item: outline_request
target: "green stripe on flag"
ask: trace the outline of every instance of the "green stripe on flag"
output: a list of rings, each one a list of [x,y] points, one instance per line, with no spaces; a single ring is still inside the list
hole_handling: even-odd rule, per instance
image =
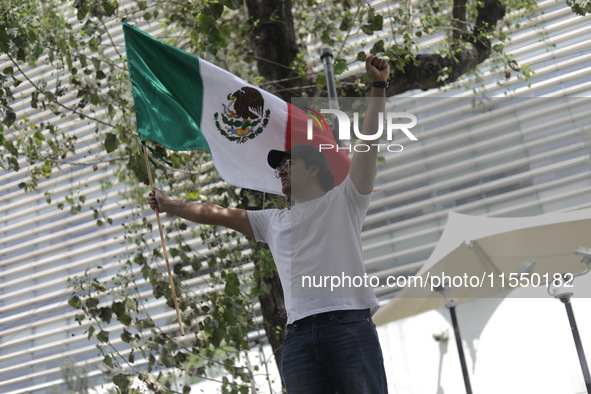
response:
[[[201,149],[210,150],[207,142],[201,132],[201,125],[203,97],[203,89],[198,58],[174,47],[155,39],[130,25],[123,23],[128,65],[135,107],[138,132],[142,141],[151,140],[171,150],[182,151]]]

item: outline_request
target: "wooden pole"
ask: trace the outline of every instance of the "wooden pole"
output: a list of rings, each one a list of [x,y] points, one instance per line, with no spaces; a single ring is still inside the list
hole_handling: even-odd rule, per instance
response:
[[[177,298],[172,274],[168,257],[168,255],[164,237],[159,213],[158,208],[153,211],[155,211],[158,227],[164,256],[168,273],[170,286],[171,286],[171,291],[181,335],[185,335]],[[153,189],[153,180],[146,146],[143,146],[143,151],[146,163],[146,167],[150,184],[150,188]]]

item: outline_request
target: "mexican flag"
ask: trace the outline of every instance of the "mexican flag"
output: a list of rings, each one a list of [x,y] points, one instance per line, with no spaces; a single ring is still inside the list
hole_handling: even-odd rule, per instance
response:
[[[307,113],[269,93],[206,61],[160,41],[124,22],[123,26],[129,72],[131,80],[137,123],[137,129],[142,141],[150,140],[174,151],[205,150],[211,153],[216,168],[223,179],[232,185],[281,195],[280,182],[275,178],[274,171],[267,163],[267,154],[271,149],[286,150],[296,144],[331,144],[336,147],[332,133],[313,115]],[[345,152],[334,149],[323,151],[328,159],[337,185],[346,177],[350,162]],[[309,119],[314,128],[312,141],[307,139],[307,128]]]

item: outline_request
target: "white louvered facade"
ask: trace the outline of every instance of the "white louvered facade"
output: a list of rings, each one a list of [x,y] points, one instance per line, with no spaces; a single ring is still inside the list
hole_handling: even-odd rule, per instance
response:
[[[539,32],[525,24],[515,33],[508,49],[521,64],[528,64],[536,73],[530,81],[512,80],[508,87],[499,87],[496,82],[505,78],[501,71],[484,75],[485,92],[481,107],[474,109],[472,105],[473,92],[460,87],[444,91],[411,92],[391,100],[395,107],[418,115],[419,125],[415,131],[419,141],[405,144],[403,153],[385,155],[386,163],[379,167],[376,190],[362,235],[368,272],[381,277],[414,273],[426,261],[439,237],[449,211],[492,216],[523,216],[591,207],[591,79],[591,19],[575,16],[567,6],[550,0],[539,2],[545,13],[539,19],[547,41],[540,42]],[[94,143],[94,123],[71,116],[60,120],[62,129],[77,136],[81,161],[87,160],[89,165],[65,165],[51,179],[40,181],[39,192],[25,194],[18,186],[25,172],[0,173],[0,393],[48,393],[62,382],[60,368],[66,358],[73,358],[80,365],[89,365],[89,377],[99,377],[103,374],[96,366],[102,362],[92,341],[88,341],[74,317],[77,311],[68,306],[68,277],[81,274],[89,267],[103,266],[102,276],[107,277],[115,272],[119,261],[133,254],[133,249],[123,243],[121,226],[128,218],[124,200],[117,194],[125,187],[116,183],[108,165],[102,163],[95,172],[91,165],[101,157],[86,151],[100,152],[102,148]],[[112,182],[102,208],[113,218],[113,224],[99,227],[88,208],[75,215],[54,206],[73,190],[85,185],[86,207],[105,197],[104,182]],[[32,122],[42,122],[47,113],[30,109],[27,94],[32,89],[24,82],[19,88],[24,97],[17,107],[19,116],[27,115]],[[153,300],[149,307],[160,325],[175,327],[175,312],[165,307],[163,300]],[[114,40],[122,49],[123,39],[119,24],[114,20],[110,29]],[[382,301],[388,300],[396,289],[380,288],[377,292]],[[30,74],[35,80],[51,70],[41,65]],[[118,336],[122,327],[113,326],[111,338],[125,351]],[[52,206],[45,202],[44,190],[51,190],[54,194]],[[156,24],[145,30],[159,37]],[[149,283],[141,291],[150,295]],[[0,57],[0,69],[4,68],[4,59]]]

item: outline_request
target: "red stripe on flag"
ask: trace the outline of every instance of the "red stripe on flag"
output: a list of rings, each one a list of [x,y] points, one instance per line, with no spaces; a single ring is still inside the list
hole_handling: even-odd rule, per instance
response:
[[[286,150],[295,145],[308,144],[318,148],[323,144],[322,151],[327,157],[332,172],[335,178],[335,185],[340,184],[347,176],[350,164],[350,160],[344,150],[337,151],[337,144],[332,133],[332,130],[326,127],[322,128],[313,119],[313,118],[300,109],[288,103],[288,116],[286,134]],[[309,141],[307,137],[308,119],[312,120],[313,130],[313,138]],[[329,144],[332,148],[328,149]]]

